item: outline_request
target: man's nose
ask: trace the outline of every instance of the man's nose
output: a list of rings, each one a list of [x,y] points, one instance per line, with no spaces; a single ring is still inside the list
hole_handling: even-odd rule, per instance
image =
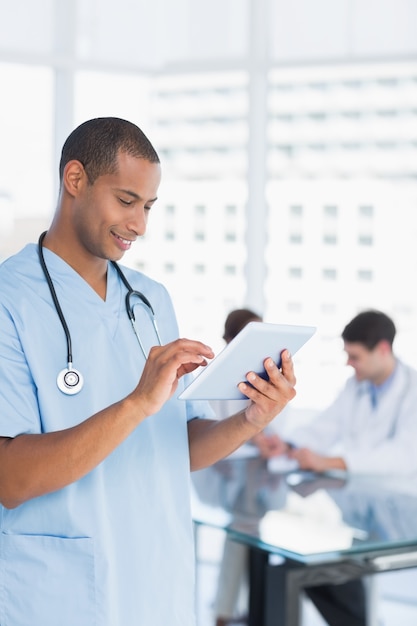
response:
[[[136,235],[141,236],[145,234],[147,223],[147,215],[146,211],[143,206],[138,208],[131,217],[129,221],[128,226],[129,230],[133,231]]]

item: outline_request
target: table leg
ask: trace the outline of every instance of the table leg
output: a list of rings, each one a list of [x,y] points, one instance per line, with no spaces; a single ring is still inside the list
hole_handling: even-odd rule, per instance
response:
[[[279,564],[275,563],[275,559],[265,552],[251,547],[250,552],[249,626],[299,626],[301,611],[301,590],[297,580],[292,580],[291,569],[286,564],[285,560]]]

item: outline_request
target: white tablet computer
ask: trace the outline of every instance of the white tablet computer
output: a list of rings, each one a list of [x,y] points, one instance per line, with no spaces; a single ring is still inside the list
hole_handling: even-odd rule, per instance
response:
[[[237,386],[239,382],[246,381],[246,376],[249,371],[254,371],[262,376],[266,376],[263,363],[267,357],[272,357],[280,367],[280,353],[287,348],[293,356],[314,333],[316,328],[312,326],[288,325],[275,324],[260,322],[249,322],[236,336],[207,366],[201,368],[194,379],[179,396],[180,399],[189,400],[223,400],[242,399],[247,398],[239,390]]]

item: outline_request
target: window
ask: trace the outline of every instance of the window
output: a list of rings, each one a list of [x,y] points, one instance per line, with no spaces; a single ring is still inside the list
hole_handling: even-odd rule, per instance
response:
[[[303,206],[301,205],[292,205],[289,210],[291,215],[292,216],[297,217],[301,217],[303,214]]]
[[[322,271],[322,275],[324,280],[336,280],[337,278],[337,270],[334,268],[324,268]]]
[[[236,275],[237,271],[237,269],[235,265],[225,265],[224,268],[224,274],[227,275]]]
[[[311,112],[308,116],[311,120],[319,122],[323,122],[326,121],[327,117],[326,113],[322,112]]]
[[[175,232],[170,230],[165,232],[165,239],[169,241],[175,240]]]
[[[237,206],[235,205],[226,205],[225,208],[225,213],[228,215],[236,215],[237,211]]]
[[[205,273],[206,269],[205,265],[200,263],[201,264],[195,264],[194,267],[194,272],[197,274],[201,274]]]
[[[363,88],[364,84],[359,80],[353,80],[347,80],[342,82],[343,86],[349,89],[359,89]]]
[[[307,86],[311,89],[318,91],[327,91],[329,88],[329,84],[325,82],[313,82],[315,83],[311,83]]]
[[[282,122],[288,123],[289,122],[293,122],[294,120],[294,115],[289,113],[280,113],[282,114],[277,114],[275,117],[277,121]]]
[[[363,235],[363,234],[358,236],[358,244],[361,246],[372,246],[373,244],[373,236],[371,235]]]
[[[398,114],[397,110],[385,109],[383,110],[379,110],[376,112],[379,117],[386,118],[395,118]]]
[[[165,272],[171,274],[175,272],[175,264],[170,262],[168,262],[164,264],[164,268]]]
[[[359,215],[362,217],[369,217],[369,218],[373,217],[374,213],[374,207],[371,205],[363,205],[359,206]]]
[[[326,245],[336,245],[338,241],[338,238],[336,234],[324,234],[323,237],[323,243]]]
[[[338,207],[335,205],[326,205],[323,210],[326,217],[337,217],[338,213]]]
[[[279,83],[275,85],[274,90],[280,92],[290,92],[294,90],[294,85],[290,83]]]
[[[359,151],[361,148],[361,144],[358,142],[353,141],[349,142],[344,142],[342,143],[342,147],[344,150],[355,151]]]
[[[360,282],[368,282],[372,281],[373,277],[373,273],[372,270],[360,269],[357,273],[357,277]]]
[[[235,232],[226,232],[224,236],[225,241],[230,242],[234,242],[237,240],[237,236]]]
[[[297,279],[302,278],[303,272],[302,268],[300,267],[290,267],[288,271],[289,277],[292,279]]]
[[[361,118],[362,114],[362,112],[357,110],[345,110],[347,111],[342,111],[341,115],[348,119],[356,120]]]
[[[294,147],[288,144],[287,145],[283,144],[280,144],[275,147],[275,150],[281,153],[285,156],[289,158],[293,157],[294,151]]]
[[[289,237],[289,243],[297,245],[302,244],[303,238],[303,237],[301,233],[291,233]]]
[[[206,211],[206,209],[205,205],[197,205],[194,207],[194,211],[196,215],[205,215]]]
[[[204,241],[205,239],[205,232],[203,231],[196,231],[194,234],[194,239],[198,241]]]
[[[398,79],[394,77],[390,78],[382,78],[377,81],[379,85],[380,86],[386,88],[394,88],[396,87],[398,83]]]
[[[327,149],[326,145],[323,143],[312,143],[307,145],[308,149],[314,151],[318,152],[323,151]]]

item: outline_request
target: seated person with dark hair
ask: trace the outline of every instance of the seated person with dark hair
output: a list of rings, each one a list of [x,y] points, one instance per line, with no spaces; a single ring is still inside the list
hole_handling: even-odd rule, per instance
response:
[[[342,333],[347,362],[354,370],[354,375],[349,378],[341,392],[327,409],[317,415],[313,421],[288,433],[289,442],[280,441],[281,453],[297,461],[301,469],[322,472],[338,469],[354,474],[395,475],[411,475],[417,472],[417,372],[394,355],[393,346],[396,330],[394,322],[385,313],[375,310],[368,310],[360,313],[347,324]],[[365,594],[362,582],[359,580],[340,585],[324,585],[310,588],[305,591],[331,626],[360,626],[366,624],[366,610]]]

